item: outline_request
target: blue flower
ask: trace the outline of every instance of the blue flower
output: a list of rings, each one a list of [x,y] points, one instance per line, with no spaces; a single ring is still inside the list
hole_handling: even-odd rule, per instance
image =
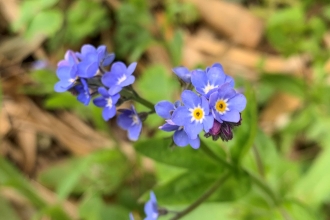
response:
[[[158,207],[158,206],[155,194],[151,191],[150,193],[150,197],[149,201],[145,204],[144,209],[146,215],[147,215],[145,219],[143,220],[157,220],[158,216],[159,216]]]
[[[81,83],[80,85],[75,86],[76,91],[78,92],[77,99],[79,101],[85,105],[87,106],[89,103],[91,99],[91,95],[89,89],[88,84],[85,79],[82,78],[80,79]]]
[[[107,66],[111,64],[115,57],[115,56],[112,52],[111,54],[107,53],[106,46],[103,45],[96,48],[94,46],[87,44],[88,45],[84,45],[81,49],[81,53],[77,52],[76,55],[80,60],[81,61],[78,65],[78,75],[81,77],[86,78],[90,78],[98,74],[99,72],[99,67],[102,66]]]
[[[198,137],[194,139],[189,138],[186,132],[184,131],[183,126],[179,126],[174,123],[171,119],[172,115],[176,108],[178,108],[182,104],[178,101],[173,104],[171,102],[167,101],[159,101],[155,106],[155,110],[158,115],[165,119],[167,119],[165,124],[159,127],[159,129],[160,129],[167,132],[175,131],[173,136],[173,140],[176,145],[180,147],[183,147],[188,145],[189,144],[195,149],[199,148],[200,144],[200,140],[199,137]]]
[[[134,217],[132,213],[130,213],[129,216],[129,220],[134,220]]]
[[[181,79],[185,82],[187,83],[191,83],[191,73],[187,68],[182,66],[183,67],[179,66],[181,67],[176,67],[171,70]]]
[[[65,55],[65,59],[60,61],[58,64],[58,67],[56,71],[57,77],[61,80],[55,84],[54,89],[57,92],[64,92],[68,90],[73,87],[76,82],[78,78],[77,65],[78,61],[73,51],[68,50]]]
[[[116,112],[116,104],[118,101],[120,97],[120,94],[110,95],[108,91],[103,87],[99,87],[101,88],[98,88],[98,91],[101,95],[101,97],[98,97],[93,100],[93,102],[96,106],[104,108],[102,112],[102,116],[105,121],[107,121],[115,116]]]
[[[111,68],[111,71],[104,74],[102,78],[102,83],[106,86],[110,88],[109,91],[110,94],[115,94],[121,91],[123,86],[124,87],[130,85],[135,82],[135,78],[132,74],[134,71],[136,67],[137,63],[135,62],[131,64],[127,67],[124,63],[120,62],[114,62]]]
[[[210,114],[209,104],[207,100],[204,96],[199,96],[193,92],[188,90],[184,90],[181,95],[181,98],[184,105],[177,108],[174,112],[172,116],[172,120],[176,125],[183,126],[185,131],[190,139],[197,139],[198,135],[204,128],[205,132],[208,132],[213,125],[213,118]]]
[[[236,123],[240,121],[241,117],[240,116],[240,112],[243,111],[246,106],[246,99],[244,95],[236,92],[228,82],[217,89],[217,91],[211,94],[209,99],[210,103],[211,110],[214,117],[218,122],[222,123],[225,122],[223,121]]]
[[[224,73],[222,66],[217,63],[212,66],[213,67],[209,67],[205,70],[207,71],[199,70],[194,70],[192,73],[191,79],[192,83],[195,87],[197,92],[204,96],[208,99],[211,93],[217,89],[220,86],[225,83],[229,83],[233,88],[234,84],[234,79]]]
[[[139,137],[141,132],[142,126],[142,122],[133,105],[131,108],[132,109],[123,109],[117,110],[122,113],[117,117],[117,123],[123,130],[127,130],[128,132],[128,137],[131,141],[135,141],[138,140]]]

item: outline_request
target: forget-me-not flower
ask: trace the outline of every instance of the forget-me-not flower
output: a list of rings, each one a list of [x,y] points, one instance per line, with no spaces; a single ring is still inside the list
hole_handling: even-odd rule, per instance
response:
[[[212,93],[209,100],[210,102],[210,106],[212,110],[212,113],[214,117],[218,122],[223,123],[223,121],[236,123],[240,121],[241,117],[239,112],[243,111],[246,106],[246,99],[244,95],[235,91],[229,83],[226,83],[217,89],[216,92]]]
[[[190,139],[195,139],[199,136],[197,135],[204,129],[207,133],[213,125],[213,118],[210,114],[209,104],[207,100],[204,96],[199,96],[193,92],[188,90],[184,90],[181,95],[181,98],[184,105],[177,108],[174,112],[172,116],[172,120],[176,125],[183,126],[184,130],[188,135]]]
[[[102,83],[106,86],[110,88],[109,93],[113,95],[114,94],[119,93],[122,89],[124,87],[130,85],[135,82],[135,77],[132,75],[138,63],[134,62],[127,67],[124,63],[120,62],[114,62],[111,67],[111,71],[104,74],[102,78]]]
[[[191,83],[191,71],[189,71],[186,67],[180,66],[178,67],[176,67],[171,70],[182,80],[187,83]]]
[[[116,112],[116,104],[118,101],[120,97],[120,94],[110,95],[108,91],[103,87],[101,87],[97,89],[100,95],[101,93],[101,97],[98,97],[93,100],[93,102],[96,106],[101,107],[103,108],[102,115],[103,119],[106,121],[107,121],[115,116]]]
[[[199,137],[198,137],[194,139],[189,138],[186,132],[184,131],[183,126],[179,126],[174,123],[171,119],[171,117],[176,108],[177,108],[181,105],[179,101],[175,102],[174,104],[168,101],[159,101],[155,106],[155,110],[158,115],[165,119],[166,119],[166,123],[158,128],[160,129],[167,132],[175,131],[173,136],[173,140],[176,145],[180,147],[183,147],[188,145],[189,144],[195,149],[197,149],[200,145],[200,141]]]
[[[196,89],[196,90],[199,94],[203,95],[208,99],[211,93],[212,93],[220,86],[225,83],[229,83],[233,88],[234,84],[234,80],[231,77],[226,75],[223,70],[222,66],[219,64],[215,64],[211,67],[207,67],[206,71],[200,70],[196,70],[192,71],[191,78],[192,83]]]
[[[134,107],[133,105],[131,108],[132,109],[120,109],[118,110],[121,114],[118,115],[117,119],[117,123],[123,130],[127,130],[128,132],[128,137],[131,141],[135,141],[138,140],[139,137],[142,129],[142,122],[139,116]]]
[[[81,83],[80,85],[75,86],[76,91],[78,92],[77,99],[79,101],[85,105],[87,106],[89,103],[91,99],[91,95],[89,89],[88,84],[85,79],[82,78],[80,79]]]

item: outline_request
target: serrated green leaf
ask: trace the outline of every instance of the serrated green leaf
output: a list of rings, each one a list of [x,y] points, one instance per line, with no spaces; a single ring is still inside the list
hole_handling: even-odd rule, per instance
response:
[[[184,168],[198,172],[212,174],[217,175],[223,171],[223,165],[214,161],[204,153],[201,149],[195,150],[188,146],[183,148],[178,147],[173,149],[170,146],[172,142],[172,139],[148,139],[150,140],[140,141],[135,144],[135,148],[138,152],[159,162],[178,167]]]
[[[61,28],[63,21],[63,14],[60,10],[52,9],[48,9],[50,10],[45,10],[35,15],[28,27],[26,31],[25,36],[29,39],[31,39],[37,35],[42,34],[48,36],[52,36]]]
[[[254,142],[257,131],[257,109],[254,91],[251,86],[247,84],[245,88],[245,95],[247,99],[247,104],[246,108],[242,113],[242,121],[241,125],[233,129],[234,136],[232,140],[228,144],[230,147],[231,156],[234,163],[239,163],[241,159],[249,150],[252,146]]]

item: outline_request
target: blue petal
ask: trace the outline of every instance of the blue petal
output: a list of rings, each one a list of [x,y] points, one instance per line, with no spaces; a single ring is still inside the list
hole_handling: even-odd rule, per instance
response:
[[[220,98],[229,99],[235,96],[236,94],[236,92],[229,83],[226,83],[219,87],[218,92],[218,97]]]
[[[89,44],[85,44],[87,45],[82,46],[81,50],[81,54],[84,56],[88,53],[95,53],[96,51],[95,47]]]
[[[124,63],[120,62],[117,62],[113,63],[113,64],[111,68],[111,73],[116,73],[121,75],[125,74],[127,69],[126,70],[126,65]]]
[[[205,97],[203,96],[201,97],[202,103],[201,107],[203,108],[204,112],[205,115],[209,115],[210,110],[209,103]]]
[[[157,200],[155,195],[153,191],[151,191],[150,194],[150,199],[153,203],[157,204]]]
[[[68,66],[62,66],[58,68],[57,69],[56,73],[58,78],[61,80],[69,79],[71,78],[70,73],[72,67]]]
[[[229,106],[230,110],[234,109],[240,112],[244,110],[245,109],[247,100],[246,99],[244,95],[242,94],[238,94],[229,100],[228,101]]]
[[[87,67],[85,70],[86,71],[85,76],[86,78],[90,78],[96,75],[97,71],[98,71],[99,67],[98,63],[94,62],[92,63],[88,66]]]
[[[175,110],[172,116],[172,121],[177,125],[182,126],[187,122],[185,121],[190,121],[191,115],[190,117],[190,112],[188,111],[186,107],[182,106],[181,106]]]
[[[107,66],[111,64],[114,60],[115,58],[115,54],[113,53],[109,54],[107,54],[103,59],[102,63],[100,64],[103,66]]]
[[[234,87],[235,83],[233,78],[231,76],[227,75],[226,74],[225,83],[229,83],[230,85],[230,86]]]
[[[222,69],[216,67],[212,67],[206,74],[208,79],[210,83],[210,84],[215,85],[220,85],[224,83],[225,81],[226,76]]]
[[[178,77],[184,81],[184,82],[189,83],[191,82],[191,74],[189,70],[185,67],[175,67],[177,68],[173,68],[172,70]]]
[[[171,113],[169,112],[174,111],[174,106],[171,102],[167,101],[162,101],[158,102],[155,106],[155,110],[157,114],[161,117],[165,119],[170,119],[171,117]]]
[[[108,91],[103,87],[99,87],[98,89],[98,93],[102,95],[104,97],[109,97]]]
[[[118,101],[120,97],[120,94],[116,94],[111,97],[112,99],[112,104],[115,105],[116,105],[116,104]]]
[[[224,121],[232,122],[236,123],[239,122],[240,118],[240,114],[239,111],[235,110],[232,110],[228,111],[223,115],[219,117]]]
[[[111,88],[110,86],[109,93],[110,95],[114,95],[119,93],[122,89],[122,87],[120,86],[112,86]]]
[[[140,135],[142,128],[142,123],[137,123],[139,124],[135,124],[135,125],[130,127],[128,130],[128,136],[129,140],[133,141],[137,141]]]
[[[77,99],[79,101],[85,105],[87,106],[89,103],[91,98],[89,94],[85,92],[81,92],[83,93],[78,94]]]
[[[184,90],[181,95],[181,97],[182,101],[187,108],[194,108],[198,106],[199,105],[201,105],[201,100],[199,96],[195,93],[189,90]]]
[[[65,92],[69,89],[67,87],[63,87],[63,83],[64,82],[60,81],[56,83],[54,87],[54,90],[57,92]]]
[[[174,131],[178,130],[178,129],[180,126],[169,124],[170,123],[165,123],[165,124],[159,127],[159,129],[167,132]]]
[[[196,139],[198,135],[203,129],[203,124],[201,123],[187,123],[184,127],[184,129],[190,139]]]
[[[193,139],[189,139],[189,144],[190,144],[192,148],[197,149],[199,148],[200,144],[200,139],[198,135],[197,138]]]
[[[128,129],[133,123],[133,121],[131,117],[130,116],[132,112],[131,110],[125,109],[127,110],[126,112],[119,115],[118,114],[117,121],[118,126],[124,130],[128,130]]]
[[[129,219],[132,220],[134,220],[134,217],[132,213],[129,214]]]
[[[193,70],[191,77],[191,81],[194,86],[197,89],[195,90],[201,94],[204,94],[203,88],[207,85],[208,81],[207,76],[205,72],[200,70],[195,70],[194,72]]]
[[[102,112],[102,116],[105,121],[107,121],[115,116],[116,112],[116,107],[114,106],[110,107],[112,108],[106,107],[104,108]]]
[[[104,85],[108,87],[112,87],[111,86],[116,84],[117,80],[116,76],[115,78],[114,76],[111,72],[107,72],[102,76],[101,80]]]
[[[130,85],[134,83],[135,79],[135,77],[131,75],[132,76],[129,76],[126,80],[121,83],[120,82],[120,86],[124,87]]]
[[[214,119],[212,115],[209,115],[205,116],[205,117],[203,121],[204,128],[205,132],[209,132],[209,130],[213,127]]]
[[[135,71],[137,64],[137,62],[135,62],[131,63],[127,68],[126,73],[127,77],[129,75],[133,75],[131,74]]]
[[[174,132],[173,139],[174,142],[177,146],[182,147],[187,146],[189,144],[189,140],[188,136],[184,130],[182,129],[181,129]]]
[[[107,102],[103,97],[98,97],[94,99],[93,102],[96,106],[101,107],[102,107],[102,108],[106,106]]]

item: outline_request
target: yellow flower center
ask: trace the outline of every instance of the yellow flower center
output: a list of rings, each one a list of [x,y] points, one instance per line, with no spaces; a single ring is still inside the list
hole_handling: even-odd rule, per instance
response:
[[[228,107],[226,100],[221,99],[217,101],[215,105],[216,110],[220,113],[224,113],[227,109],[228,111],[227,105]]]
[[[193,115],[194,119],[198,121],[199,120],[203,118],[204,114],[203,110],[200,108],[195,108],[193,111],[192,117]]]

